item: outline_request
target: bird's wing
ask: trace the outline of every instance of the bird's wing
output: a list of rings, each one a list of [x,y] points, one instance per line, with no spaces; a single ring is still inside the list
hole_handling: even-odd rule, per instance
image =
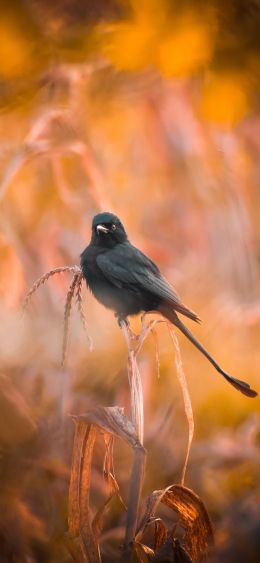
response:
[[[117,245],[117,247],[99,255],[96,260],[98,266],[106,278],[114,285],[119,288],[126,287],[134,289],[143,290],[149,292],[158,297],[178,311],[189,316],[195,320],[196,315],[183,305],[178,295],[169,283],[161,274],[157,266],[146,256],[136,248],[129,244]]]

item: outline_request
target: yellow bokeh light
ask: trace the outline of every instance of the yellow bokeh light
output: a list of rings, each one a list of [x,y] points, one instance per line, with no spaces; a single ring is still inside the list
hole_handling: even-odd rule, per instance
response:
[[[158,63],[160,69],[163,75],[167,77],[174,76],[185,76],[198,70],[210,60],[212,55],[214,43],[214,27],[207,22],[204,23],[190,17],[181,18],[180,22],[175,26],[162,42],[159,48]]]
[[[0,50],[1,54],[0,63],[0,76],[7,79],[23,75],[31,70],[33,65],[32,46],[25,36],[24,36],[16,23],[8,18],[2,18],[0,24]]]
[[[139,2],[132,2],[133,12],[133,18],[128,22],[115,24],[114,28],[111,33],[110,37],[106,36],[103,51],[104,55],[108,58],[117,69],[134,71],[141,70],[148,66],[154,64],[159,44],[164,33],[166,22],[166,12],[164,2],[159,3],[158,0],[143,0]]]
[[[248,94],[248,90],[246,86],[246,80],[244,76],[235,74],[220,73],[218,74],[213,74],[209,77],[202,90],[202,94],[200,104],[200,110],[204,118],[220,124],[234,124],[240,120],[245,114],[248,108],[249,99]]]
[[[152,54],[153,48],[153,32],[150,27],[144,20],[143,22],[135,21],[128,24],[119,24],[116,26],[109,39],[106,37],[106,43],[103,50],[105,57],[109,59],[116,68],[120,70],[131,70],[129,71],[140,70],[150,64],[153,58]]]

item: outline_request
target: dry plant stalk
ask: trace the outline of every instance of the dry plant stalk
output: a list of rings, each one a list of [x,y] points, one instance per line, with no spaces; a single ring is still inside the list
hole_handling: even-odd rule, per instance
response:
[[[98,544],[98,539],[102,526],[103,514],[113,496],[118,495],[120,499],[119,490],[113,471],[112,456],[111,458],[112,437],[115,436],[122,439],[133,449],[134,457],[130,488],[134,493],[134,499],[129,503],[127,517],[128,524],[126,540],[128,546],[134,539],[137,517],[136,506],[139,502],[141,487],[139,482],[144,473],[145,457],[146,453],[137,436],[134,426],[119,407],[97,407],[90,410],[84,415],[74,417],[76,426],[72,464],[69,497],[69,537],[72,541],[74,551],[76,546],[80,546],[78,557],[79,562],[84,558],[91,563],[101,563],[100,554]],[[106,470],[105,476],[108,480],[109,486],[109,495],[103,506],[98,510],[93,520],[90,513],[89,500],[89,492],[92,454],[97,431],[102,432],[107,445],[104,463]]]
[[[66,272],[70,272],[74,274],[79,273],[81,273],[80,267],[76,266],[63,266],[65,267],[61,267],[55,268],[46,273],[34,282],[33,286],[30,289],[27,293],[25,297],[23,305],[23,309],[26,309],[30,301],[33,294],[37,291],[39,287],[45,283],[51,277],[56,274],[58,274]]]
[[[66,354],[68,343],[68,337],[69,321],[70,317],[73,298],[79,283],[80,278],[82,278],[82,273],[75,273],[67,293],[64,311],[64,331],[63,335],[62,354],[62,366],[65,364]]]
[[[82,284],[83,278],[82,274],[81,274],[78,279],[75,290],[76,296],[76,302],[81,322],[86,334],[88,342],[88,346],[90,351],[93,351],[93,343],[92,339],[89,334],[87,322],[83,307],[82,298]]]
[[[128,351],[128,376],[130,389],[131,403],[131,419],[136,429],[137,434],[141,444],[143,443],[144,407],[141,377],[137,362],[137,356],[141,349],[145,340],[151,331],[156,336],[156,325],[162,322],[166,322],[175,350],[175,359],[178,378],[181,386],[184,401],[185,411],[188,422],[189,433],[187,449],[181,477],[181,483],[183,486],[194,432],[194,423],[191,402],[185,375],[183,369],[178,340],[171,326],[167,321],[161,320],[150,320],[147,325],[145,313],[142,317],[142,325],[140,335],[133,337],[129,325],[126,320],[121,322],[122,331],[126,340]],[[129,491],[129,496],[132,504],[128,506],[125,543],[126,549],[132,541],[135,531],[135,527],[139,510],[139,504],[142,484],[144,476],[138,474],[138,465],[133,467],[132,476],[130,480]],[[158,355],[158,339],[157,341],[156,351],[157,369],[159,364]]]
[[[176,557],[181,556],[195,563],[207,554],[212,536],[212,529],[206,509],[197,495],[183,486],[193,435],[194,425],[191,401],[183,368],[178,340],[171,325],[163,319],[152,320],[146,323],[146,313],[142,318],[141,332],[138,336],[132,334],[128,321],[122,321],[120,325],[127,344],[128,354],[128,375],[131,400],[130,419],[125,416],[119,407],[97,407],[83,415],[74,417],[76,425],[71,473],[69,497],[69,533],[66,542],[73,559],[78,563],[101,563],[99,539],[103,526],[104,515],[113,497],[117,495],[123,505],[113,467],[113,437],[121,438],[133,449],[134,457],[129,486],[124,549],[124,561],[131,561],[134,550],[140,562],[162,561],[165,556]],[[147,337],[151,333],[155,339],[157,372],[159,372],[159,348],[156,327],[157,323],[166,323],[174,348],[177,374],[181,387],[189,429],[188,444],[181,479],[181,485],[174,485],[162,491],[154,491],[147,500],[145,512],[137,531],[137,524],[140,512],[140,502],[146,459],[146,451],[143,444],[144,410],[142,384],[137,357]],[[82,303],[82,285],[83,277],[81,269],[77,266],[67,266],[51,270],[36,281],[25,298],[26,307],[32,296],[52,275],[67,272],[72,273],[73,277],[67,293],[64,314],[64,327],[62,353],[62,364],[65,360],[68,341],[69,322],[72,304],[75,299],[82,324],[87,333],[87,325]],[[92,520],[89,504],[90,478],[93,450],[97,432],[102,432],[105,443],[104,476],[108,484],[108,496]],[[155,518],[154,514],[160,501],[169,506],[177,513],[186,532],[183,546],[169,534],[163,520]],[[154,525],[154,550],[141,542],[147,525]],[[88,335],[88,343],[92,348],[92,341]]]
[[[64,313],[64,324],[62,348],[62,356],[61,363],[63,367],[65,363],[68,343],[69,325],[72,303],[74,298],[76,298],[77,307],[82,325],[86,333],[89,349],[92,350],[93,346],[92,340],[88,332],[86,320],[82,304],[82,283],[83,275],[79,266],[76,265],[72,266],[66,266],[53,269],[46,273],[37,280],[35,282],[25,297],[23,305],[23,310],[26,309],[34,293],[51,277],[56,274],[60,274],[66,272],[73,273],[73,278],[71,283],[67,292]]]
[[[130,389],[131,418],[131,419],[136,429],[137,434],[141,444],[143,444],[144,426],[144,410],[142,386],[141,377],[136,358],[136,350],[133,346],[133,338],[128,323],[123,320],[120,325],[124,336],[126,340],[128,351],[128,377]]]
[[[181,388],[183,397],[185,412],[188,424],[188,443],[180,483],[184,484],[188,461],[194,433],[194,422],[191,399],[182,362],[180,349],[177,337],[172,326],[168,321],[161,319],[151,320],[146,324],[146,318],[149,313],[142,316],[142,324],[140,336],[133,338],[128,323],[122,323],[121,327],[127,343],[128,351],[128,373],[131,397],[131,418],[136,426],[140,441],[143,443],[143,430],[144,410],[141,378],[137,362],[137,356],[140,351],[145,340],[151,331],[155,340],[156,350],[156,357],[157,373],[159,374],[160,363],[159,356],[159,350],[158,337],[156,329],[156,325],[160,323],[166,324],[172,342],[174,347],[176,371]]]

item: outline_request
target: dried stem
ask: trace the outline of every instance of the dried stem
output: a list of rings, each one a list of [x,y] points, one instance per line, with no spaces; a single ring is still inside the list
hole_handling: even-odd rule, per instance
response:
[[[45,283],[50,277],[56,274],[58,274],[66,272],[71,272],[75,274],[77,274],[81,273],[81,271],[79,267],[75,265],[76,266],[68,266],[60,267],[53,269],[46,273],[37,280],[36,280],[31,288],[25,297],[23,305],[23,310],[24,308],[25,310],[28,305],[33,294],[37,291],[39,287]]]
[[[142,316],[142,326],[135,348],[132,342],[137,340],[133,339],[131,331],[127,321],[121,325],[128,347],[128,374],[130,387],[131,401],[131,418],[136,427],[140,441],[143,445],[144,408],[143,401],[142,384],[136,358],[142,347],[145,340],[150,332],[156,337],[156,355],[157,371],[159,371],[159,355],[157,334],[155,328],[158,323],[166,323],[175,351],[175,360],[177,376],[180,383],[183,396],[185,412],[188,423],[188,441],[185,459],[181,477],[181,484],[184,484],[188,461],[194,433],[194,421],[191,401],[185,374],[184,372],[178,340],[173,329],[171,324],[167,321],[163,319],[151,320],[146,324],[147,313]]]
[[[156,363],[157,377],[159,380],[160,376],[160,362],[159,347],[158,334],[155,327],[152,327],[151,329],[151,333],[154,339],[155,345],[155,357]]]
[[[80,270],[79,272],[75,273],[68,291],[64,311],[64,330],[63,334],[62,355],[62,366],[64,366],[66,356],[68,340],[69,326],[69,322],[73,298],[78,285],[81,282],[82,274]]]
[[[193,414],[192,405],[185,374],[183,367],[180,349],[178,339],[171,325],[167,323],[168,330],[175,349],[175,358],[176,370],[177,374],[181,387],[183,396],[185,412],[187,418],[188,424],[188,442],[184,464],[181,477],[181,485],[184,485],[184,483],[187,467],[189,457],[194,433],[194,421]]]
[[[128,552],[131,548],[132,543],[135,537],[136,531],[140,500],[144,476],[146,457],[146,450],[141,446],[136,446],[134,449],[134,459],[129,488],[129,498],[126,524],[125,543],[126,557]],[[130,554],[127,556],[130,557]]]
[[[81,322],[87,337],[88,345],[91,352],[93,349],[93,342],[91,336],[89,335],[87,322],[86,319],[83,307],[82,298],[82,288],[83,274],[81,274],[81,276],[78,281],[76,289],[76,301],[79,314]]]
[[[141,444],[143,444],[144,426],[144,410],[143,397],[141,377],[140,374],[136,359],[136,350],[132,344],[132,334],[129,325],[126,321],[122,321],[121,324],[122,331],[126,340],[128,351],[128,376],[130,389],[131,403],[131,419],[136,429],[137,435],[139,439]]]

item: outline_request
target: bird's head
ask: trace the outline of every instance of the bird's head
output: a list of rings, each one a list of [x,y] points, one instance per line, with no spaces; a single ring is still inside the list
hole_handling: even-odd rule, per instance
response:
[[[94,216],[92,224],[92,243],[99,246],[106,246],[110,248],[114,246],[119,243],[127,241],[127,235],[125,231],[124,227],[121,222],[117,216],[109,212],[104,212]]]

